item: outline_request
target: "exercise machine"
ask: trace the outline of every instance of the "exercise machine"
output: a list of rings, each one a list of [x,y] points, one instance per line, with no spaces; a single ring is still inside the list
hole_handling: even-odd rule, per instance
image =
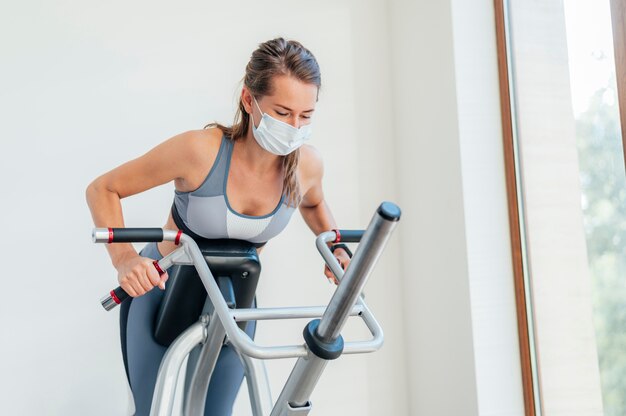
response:
[[[166,291],[157,316],[155,338],[168,348],[160,365],[151,408],[151,416],[168,416],[172,414],[179,373],[185,358],[189,358],[183,396],[183,415],[188,416],[203,416],[208,385],[222,345],[229,343],[235,349],[243,364],[253,416],[307,416],[312,408],[310,397],[328,362],[346,354],[368,353],[378,350],[383,344],[383,331],[361,295],[367,281],[401,215],[400,207],[390,202],[382,202],[365,230],[334,230],[321,233],[316,239],[316,247],[326,263],[339,282],[327,306],[307,307],[253,308],[252,304],[261,268],[256,250],[251,243],[239,240],[208,240],[199,242],[180,232],[158,228],[94,228],[92,236],[95,243],[173,241],[178,247],[153,265],[160,274],[171,267]],[[300,345],[260,346],[244,332],[246,321],[289,319],[312,318],[303,331],[304,342]],[[298,358],[277,400],[272,401],[263,359]],[[349,317],[361,317],[373,337],[364,341],[344,342],[341,332]],[[332,242],[359,243],[346,270],[342,270],[328,245]],[[111,310],[129,297],[119,286],[100,301],[106,310]]]

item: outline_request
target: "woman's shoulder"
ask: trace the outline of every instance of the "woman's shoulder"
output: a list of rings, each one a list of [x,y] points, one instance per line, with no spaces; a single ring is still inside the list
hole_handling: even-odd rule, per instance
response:
[[[320,181],[323,175],[323,161],[321,153],[317,148],[309,144],[303,144],[300,148],[300,159],[298,164],[299,174],[301,185],[306,191],[315,181]]]
[[[221,144],[223,133],[219,128],[211,128],[207,129],[190,130],[178,135],[180,147],[177,156],[182,159],[187,167],[187,176],[176,181],[176,188],[180,191],[190,191],[196,189],[202,182],[206,176],[206,172],[210,170],[217,158]]]
[[[313,174],[323,169],[323,162],[321,152],[317,148],[310,144],[303,144],[300,148],[300,162],[299,164],[306,173]]]
[[[223,134],[221,130],[217,128],[208,129],[190,130],[177,136],[178,142],[180,146],[179,155],[184,157],[188,164],[196,162],[203,164],[207,164],[207,158],[213,161],[216,157],[221,143],[221,139]]]
[[[190,130],[182,134],[184,143],[188,146],[192,148],[192,150],[215,149],[219,149],[223,133],[218,127],[205,129]]]

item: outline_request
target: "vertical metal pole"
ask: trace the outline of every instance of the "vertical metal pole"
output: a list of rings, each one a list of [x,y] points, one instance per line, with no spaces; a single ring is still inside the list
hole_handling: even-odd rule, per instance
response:
[[[316,331],[317,338],[323,342],[332,343],[338,339],[349,314],[364,286],[400,217],[400,209],[394,204],[385,201],[379,207],[372,219],[363,237],[351,262],[346,270],[343,278],[328,306]],[[301,407],[306,408],[310,407],[309,399],[328,361],[315,355],[310,350],[307,357],[298,359],[280,395],[270,416],[285,416],[293,413],[293,408]],[[302,414],[306,414],[309,410],[303,409]]]
[[[283,416],[288,415],[289,405],[293,407],[303,407],[309,404],[309,398],[326,366],[328,361],[309,353],[309,356],[305,358],[302,357],[298,359],[280,395],[270,416]]]
[[[206,328],[202,322],[197,322],[191,326],[180,335],[168,349],[160,365],[152,402],[150,416],[170,416],[173,409],[175,388],[176,388],[179,373],[182,363],[189,352],[205,339],[206,335]]]
[[[386,202],[381,205],[372,219],[349,266],[345,272],[342,281],[333,296],[320,322],[317,333],[325,341],[331,341],[337,339],[349,315],[349,311],[354,305],[385,246],[400,217],[400,209],[394,204]]]
[[[189,388],[185,394],[184,411],[184,416],[203,416],[204,414],[207,393],[210,380],[223,344],[225,336],[225,329],[214,311],[208,319],[208,332],[206,341],[202,348],[190,379]],[[207,316],[202,316],[206,320]]]
[[[248,389],[250,402],[253,416],[268,416],[272,408],[272,401],[266,369],[263,361],[248,356],[237,351],[244,368]]]

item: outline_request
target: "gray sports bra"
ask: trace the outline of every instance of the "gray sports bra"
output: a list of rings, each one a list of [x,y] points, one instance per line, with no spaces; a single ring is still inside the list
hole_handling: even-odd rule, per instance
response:
[[[237,239],[249,241],[259,247],[277,235],[286,227],[295,208],[287,204],[284,191],[278,204],[271,213],[261,216],[251,216],[238,213],[231,208],[226,193],[228,175],[234,142],[223,133],[219,150],[215,161],[205,180],[196,190],[189,192],[183,192],[176,190],[172,211],[174,221],[181,230],[194,238],[199,237],[211,239]]]

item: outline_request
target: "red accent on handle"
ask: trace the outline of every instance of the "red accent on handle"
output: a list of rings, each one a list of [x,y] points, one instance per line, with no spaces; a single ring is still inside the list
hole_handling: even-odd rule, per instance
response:
[[[115,293],[113,289],[110,293],[111,296],[115,303],[119,305],[121,302],[120,300]]]
[[[153,264],[157,271],[158,271],[159,275],[162,275],[166,272],[162,270],[162,269],[158,263],[159,262],[155,260],[154,262],[153,260]]]
[[[339,230],[337,229],[332,229],[334,230],[330,230],[335,232],[336,236],[335,241],[334,239],[333,243],[339,243],[341,240],[341,235]]]
[[[112,243],[113,241],[113,230],[112,228],[108,228],[109,236],[108,240],[108,244]]]
[[[183,231],[179,230],[175,239],[175,245],[179,245],[181,236]]]

